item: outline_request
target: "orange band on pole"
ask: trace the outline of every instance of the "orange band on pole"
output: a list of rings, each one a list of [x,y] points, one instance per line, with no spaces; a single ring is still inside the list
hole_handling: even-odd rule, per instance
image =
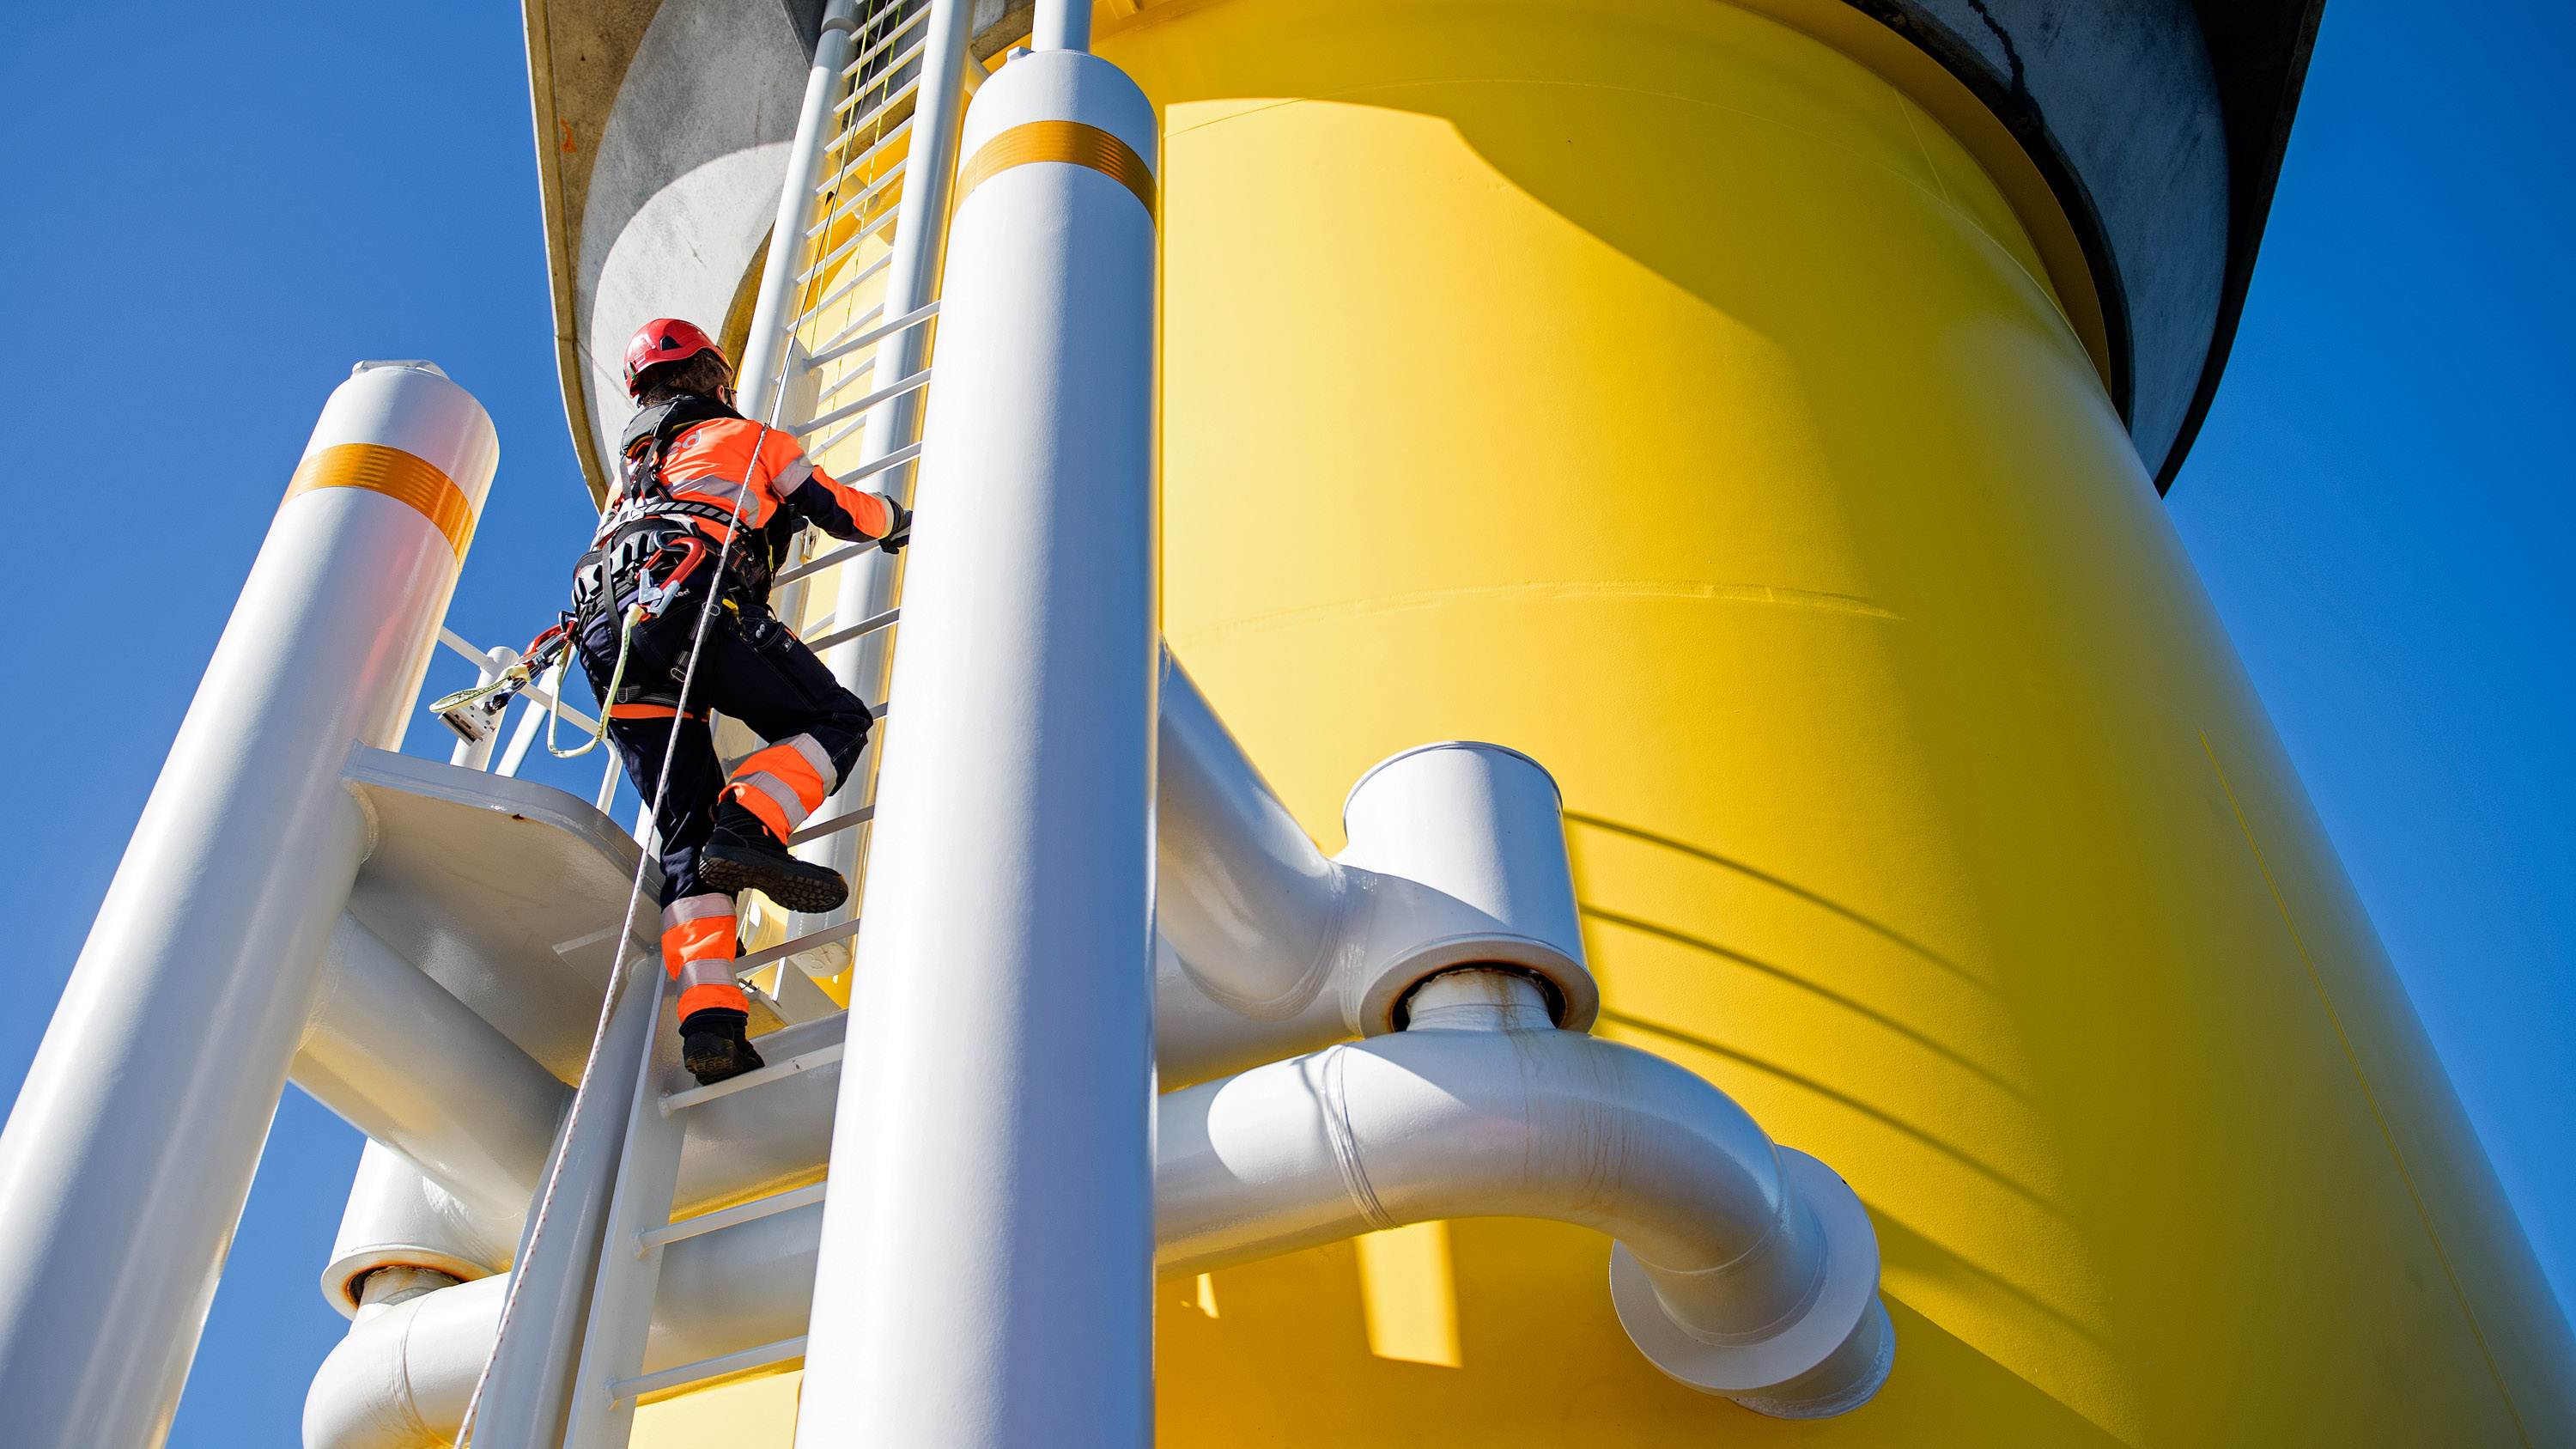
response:
[[[1150,218],[1156,214],[1157,182],[1146,162],[1124,141],[1103,129],[1076,122],[1049,119],[1008,128],[984,144],[961,170],[956,193],[960,204],[979,184],[1002,171],[1035,162],[1061,162],[1088,167],[1111,177],[1127,188],[1144,205]]]
[[[280,506],[304,493],[322,488],[353,487],[376,492],[403,502],[428,518],[447,538],[460,564],[464,559],[476,522],[472,507],[456,484],[434,465],[406,451],[378,444],[347,443],[329,446],[305,459],[296,470]]]

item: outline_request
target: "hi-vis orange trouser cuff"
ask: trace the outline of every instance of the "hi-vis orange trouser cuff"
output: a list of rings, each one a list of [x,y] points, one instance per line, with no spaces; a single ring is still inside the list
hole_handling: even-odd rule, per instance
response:
[[[737,932],[732,896],[720,894],[705,894],[678,899],[663,910],[661,943],[666,970],[682,987],[676,1011],[682,1022],[699,1010],[718,1009],[748,1012],[749,1000],[737,983],[733,971]]]
[[[838,773],[824,747],[810,734],[799,734],[747,756],[733,771],[725,792],[751,811],[781,843],[805,822],[838,785]]]

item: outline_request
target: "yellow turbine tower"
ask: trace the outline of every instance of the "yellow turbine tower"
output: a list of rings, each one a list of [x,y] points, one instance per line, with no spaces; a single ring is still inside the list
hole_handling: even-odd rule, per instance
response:
[[[1899,1348],[1875,1402],[1830,1422],[1772,1421],[1662,1378],[1622,1334],[1604,1287],[1609,1241],[1567,1226],[1482,1218],[1412,1228],[1161,1286],[1156,1367],[1160,1441],[1171,1446],[2159,1445],[2492,1446],[2576,1443],[2568,1329],[2161,504],[2224,365],[2320,5],[2048,0],[1102,0],[1093,41],[1161,113],[1163,633],[1316,841],[1338,848],[1340,795],[1374,760],[1425,739],[1489,739],[1543,760],[1561,782],[1604,1034],[1687,1066],[1848,1178],[1874,1216]],[[529,3],[568,400],[587,448],[624,416],[603,360],[637,308],[744,316],[784,123],[714,101],[739,63],[795,77],[810,36],[750,2]],[[636,1442],[786,1442],[793,1376],[722,1387],[644,1410]],[[1027,7],[977,3],[971,53],[995,69],[1029,29]],[[640,117],[696,140],[654,151],[631,140]]]

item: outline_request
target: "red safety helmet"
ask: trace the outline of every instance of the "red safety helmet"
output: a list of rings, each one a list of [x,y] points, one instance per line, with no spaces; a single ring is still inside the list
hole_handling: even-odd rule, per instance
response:
[[[625,382],[631,397],[641,400],[637,382],[645,370],[664,363],[683,362],[704,352],[713,352],[730,371],[732,364],[720,347],[701,329],[688,321],[672,318],[659,318],[646,323],[631,339],[625,355]]]

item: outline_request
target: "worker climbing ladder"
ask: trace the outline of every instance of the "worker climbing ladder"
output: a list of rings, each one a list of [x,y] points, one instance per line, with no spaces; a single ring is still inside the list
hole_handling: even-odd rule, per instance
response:
[[[966,54],[965,4],[919,0],[836,1],[825,13],[738,376],[741,412],[790,432],[844,483],[875,478],[875,489],[909,502],[927,383],[929,339],[963,100],[983,74]],[[530,1309],[510,1319],[494,1351],[472,1435],[477,1444],[538,1443],[560,1413],[568,1446],[623,1446],[639,1401],[775,1366],[802,1355],[802,1335],[647,1372],[646,1357],[664,1250],[671,1244],[821,1203],[827,1184],[810,1182],[672,1222],[689,1119],[694,1110],[838,1063],[842,1016],[814,1016],[823,994],[802,980],[846,972],[860,897],[828,915],[785,917],[772,907],[748,917],[759,934],[784,937],[741,953],[734,970],[764,1010],[801,1024],[763,1038],[770,1065],[709,1086],[690,1086],[665,1029],[626,1080],[597,1079],[591,1109],[623,1131],[613,1161],[604,1233],[571,1214],[548,1223],[563,1244],[523,1244],[518,1274],[567,1279],[513,1288]],[[865,543],[834,548],[809,529],[772,583],[772,605],[843,684],[864,698],[883,699],[900,609],[898,559]],[[838,791],[787,843],[855,880],[863,874],[878,747],[875,736]],[[544,710],[592,730],[597,725],[560,702],[561,669],[534,687],[501,768],[513,773]],[[636,1002],[607,1028],[611,1037],[668,1011],[662,973],[630,965]],[[441,634],[492,678],[511,659]],[[493,750],[491,738],[459,744],[456,763],[484,764]],[[836,584],[830,608],[814,609],[814,589]],[[600,787],[602,809],[616,786],[613,759]],[[649,800],[637,819],[638,840],[650,837]],[[563,1348],[580,1343],[578,1365],[563,1364]],[[586,1307],[573,1280],[590,1278]],[[751,983],[774,972],[772,992]]]
[[[273,918],[191,936],[189,952],[103,927],[82,970],[148,980],[143,991],[67,996],[62,1041],[115,1031],[185,1057],[192,968],[266,1009],[268,1064],[179,1063],[227,1093],[218,1126],[255,1118],[274,1063],[373,1139],[323,1287],[354,1320],[307,1399],[307,1445],[624,1446],[640,1404],[803,1361],[800,1449],[955,1442],[961,1425],[1075,1449],[1134,1449],[1151,1441],[1152,1282],[1403,1224],[1502,1211],[1613,1231],[1612,1298],[1634,1344],[1669,1376],[1774,1415],[1844,1413],[1884,1382],[1894,1348],[1867,1214],[1830,1170],[1771,1141],[1708,1083],[1586,1032],[1596,1016],[1555,784],[1518,751],[1451,740],[1400,752],[1362,776],[1344,813],[1351,848],[1325,860],[1157,638],[1153,413],[1161,127],[1143,91],[1087,48],[1087,5],[1051,2],[967,117],[966,0],[827,11],[744,353],[744,411],[803,436],[832,472],[902,497],[918,460],[932,507],[903,563],[871,545],[805,557],[777,573],[774,605],[863,697],[903,701],[904,724],[790,840],[860,880],[866,915],[761,921],[733,971],[772,979],[761,1069],[692,1085],[669,1027],[671,989],[635,919],[657,861],[597,810],[511,778],[541,717],[598,727],[562,702],[560,672],[531,686],[507,754],[500,711],[444,765],[397,755],[400,716],[438,634],[496,681],[521,666],[437,628],[493,461],[489,419],[428,363],[364,364],[333,398],[188,725],[121,877],[276,897]],[[184,1169],[238,1206],[257,1143],[116,1111],[57,1071],[24,1130],[83,1171],[14,1204],[29,1279],[158,1237],[86,1232],[150,1212],[119,1180]],[[184,1337],[183,1273],[221,1253],[172,1220],[166,1311],[81,1326],[84,1351],[147,1376]],[[47,1415],[39,1443],[145,1443],[148,1423],[82,1438],[103,1412],[26,1359],[11,1385]],[[272,636],[340,662],[308,700],[262,675]],[[271,705],[253,750],[203,749],[197,739],[236,697]],[[319,869],[288,869],[263,818],[221,807],[268,789]],[[977,410],[926,408],[933,317],[946,378]],[[866,982],[865,1010],[830,1010],[807,975]]]

